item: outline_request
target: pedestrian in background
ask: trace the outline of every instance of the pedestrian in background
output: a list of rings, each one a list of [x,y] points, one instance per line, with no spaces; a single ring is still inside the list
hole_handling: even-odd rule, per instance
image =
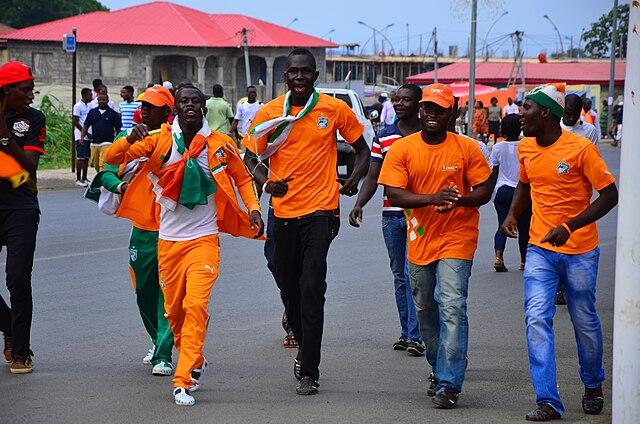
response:
[[[212,97],[206,101],[207,114],[206,118],[210,129],[227,135],[231,135],[230,126],[233,121],[234,117],[231,106],[223,97],[223,87],[219,84],[214,84],[212,88]]]
[[[74,128],[74,139],[76,154],[76,180],[75,184],[85,188],[89,183],[87,176],[89,161],[91,154],[90,144],[91,142],[91,133],[89,130],[83,140],[81,136],[84,123],[88,114],[91,109],[90,104],[92,100],[92,92],[90,88],[83,88],[81,91],[81,100],[74,105],[72,115],[72,121]]]
[[[488,118],[487,110],[485,109],[482,101],[477,101],[474,109],[473,116],[473,130],[475,137],[481,141],[486,144],[487,142],[487,135],[489,131]]]
[[[116,135],[120,132],[121,126],[120,115],[108,106],[109,100],[108,95],[101,94],[97,97],[98,107],[89,111],[81,133],[81,139],[84,140],[90,129],[92,134],[90,163],[98,172],[102,171],[104,164],[104,156],[106,151],[112,144]]]
[[[122,130],[126,130],[133,127],[133,117],[137,109],[140,108],[141,104],[140,102],[134,100],[134,88],[128,84],[121,89],[120,94],[123,100],[119,105],[119,110],[121,118]]]
[[[231,124],[230,131],[239,141],[245,135],[258,111],[262,108],[263,104],[257,100],[257,90],[255,86],[249,86],[246,91],[247,101],[243,103],[238,104],[234,119]]]
[[[496,97],[492,97],[490,100],[491,105],[489,106],[488,111],[487,117],[488,121],[488,137],[491,137],[493,135],[494,144],[497,143],[500,133],[500,129],[502,116],[502,108],[498,104],[498,100]]]

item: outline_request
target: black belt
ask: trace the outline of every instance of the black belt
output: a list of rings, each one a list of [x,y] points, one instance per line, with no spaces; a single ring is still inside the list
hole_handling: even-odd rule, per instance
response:
[[[322,216],[339,218],[340,214],[340,210],[341,209],[337,208],[336,209],[327,211],[328,210],[320,210],[301,216],[294,218],[295,219],[304,219],[312,217],[317,217]]]

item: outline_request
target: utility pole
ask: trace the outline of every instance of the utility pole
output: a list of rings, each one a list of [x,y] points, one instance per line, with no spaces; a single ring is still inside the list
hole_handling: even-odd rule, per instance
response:
[[[522,44],[523,32],[519,31],[515,31],[511,36],[515,39],[515,52],[514,59],[511,70],[507,86],[513,84],[515,85],[518,79],[518,76],[520,76],[521,82],[524,90],[525,82],[525,77],[523,65],[523,57],[524,53],[522,49]]]
[[[407,22],[406,27],[407,38],[406,45],[406,55],[409,56],[410,54],[410,32],[409,25]]]
[[[640,38],[633,30],[640,27],[640,6],[634,6],[632,1],[629,13],[626,72],[625,78],[623,132],[624,141],[621,145],[620,164],[619,194],[615,281],[614,322],[613,345],[612,410],[611,422],[618,424],[626,424],[637,423],[640,412],[640,365],[638,358],[640,346],[640,285],[637,278],[640,272],[640,263],[638,259],[637,248],[640,244],[640,235],[638,213],[640,206],[640,198],[637,194],[637,183],[640,179],[640,145],[636,142],[640,127],[640,103],[636,99],[640,90]],[[617,0],[615,6],[617,11]]]
[[[432,34],[434,42],[434,82],[437,83],[438,81],[438,50],[437,31],[437,27],[435,27]]]
[[[573,51],[573,35],[571,35],[570,38],[570,50],[569,57],[573,57],[574,52]]]
[[[469,95],[468,99],[469,105],[467,109],[468,117],[468,126],[467,135],[472,137],[473,131],[473,112],[475,104],[475,78],[476,56],[476,46],[477,24],[477,0],[472,0],[471,23],[471,27],[469,51],[470,60],[469,61],[470,70],[469,75],[470,75],[469,82]]]
[[[72,54],[72,116],[73,114],[73,107],[76,103],[77,94],[76,90],[77,80],[77,27],[72,28],[72,33],[74,37],[76,46]],[[71,138],[71,172],[75,172],[76,159],[75,140],[75,128],[72,123]]]
[[[611,126],[613,115],[613,105],[615,94],[615,66],[616,52],[618,29],[618,0],[614,0],[613,13],[613,20],[610,59],[610,73],[608,93],[607,101],[608,105],[607,129]],[[630,24],[628,28],[633,28]]]
[[[251,75],[250,71],[249,52],[249,46],[247,34],[247,28],[241,28],[243,29],[239,32],[242,36],[244,52],[245,71],[246,77],[246,84],[248,88],[251,84]]]
[[[420,34],[419,39],[419,55],[422,55],[423,39],[423,34]]]

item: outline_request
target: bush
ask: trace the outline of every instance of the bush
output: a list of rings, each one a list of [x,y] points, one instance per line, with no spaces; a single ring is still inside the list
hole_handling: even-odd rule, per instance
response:
[[[43,112],[46,118],[46,137],[45,146],[46,154],[40,158],[39,169],[53,169],[70,167],[71,163],[71,154],[70,150],[72,121],[70,112],[65,109],[56,97],[49,95],[44,95],[39,109]]]

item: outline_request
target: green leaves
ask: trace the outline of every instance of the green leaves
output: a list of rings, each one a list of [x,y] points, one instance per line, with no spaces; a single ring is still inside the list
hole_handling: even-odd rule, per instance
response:
[[[613,9],[610,12],[601,16],[597,22],[592,23],[590,29],[584,32],[583,39],[585,43],[585,51],[588,56],[595,58],[609,57],[610,53],[610,46],[612,37],[613,17]],[[629,16],[629,4],[618,5],[618,42],[615,49],[617,57],[626,57],[627,39]]]
[[[0,10],[2,10],[2,22],[5,24],[15,28],[22,28],[83,13],[87,13],[95,11],[105,11],[109,9],[96,0],[32,0],[28,1],[18,0],[0,0]]]
[[[39,169],[50,169],[70,167],[71,155],[71,116],[69,112],[63,108],[62,104],[55,97],[48,95],[44,95],[39,109],[43,112],[46,118],[46,135],[45,148],[46,154],[40,158]]]

